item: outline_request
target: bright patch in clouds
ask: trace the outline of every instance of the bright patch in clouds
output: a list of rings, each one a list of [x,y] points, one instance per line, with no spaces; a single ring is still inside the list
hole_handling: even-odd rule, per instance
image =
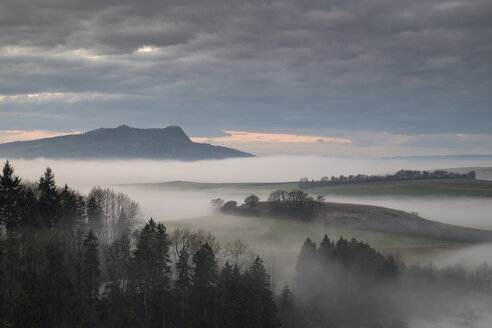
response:
[[[242,131],[223,131],[229,135],[218,137],[210,138],[192,137],[191,139],[195,142],[214,142],[218,143],[227,142],[237,142],[242,143],[257,142],[280,143],[315,143],[319,142],[334,143],[340,143],[345,144],[352,143],[351,139],[318,136],[302,135],[288,134],[266,133],[262,133]]]
[[[23,141],[39,139],[43,138],[47,138],[65,135],[74,134],[79,134],[83,133],[79,131],[67,132],[57,132],[41,130],[0,130],[0,143],[4,143],[16,141]]]
[[[143,53],[146,53],[158,51],[158,48],[149,46],[145,46],[140,48],[136,51]]]
[[[0,95],[0,101],[7,100],[25,100],[44,99],[57,97],[61,97],[65,95],[65,93],[57,92],[43,92],[41,93],[24,94],[10,95]]]

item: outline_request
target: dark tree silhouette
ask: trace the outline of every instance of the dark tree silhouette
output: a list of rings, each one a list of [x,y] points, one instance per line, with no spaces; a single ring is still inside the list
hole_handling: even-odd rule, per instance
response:
[[[59,204],[60,200],[55,181],[55,177],[51,169],[52,168],[47,167],[44,174],[40,179],[38,185],[38,190],[40,194],[39,201],[39,211],[42,219],[45,226],[49,228],[54,228],[59,222]]]
[[[9,161],[5,162],[2,172],[0,176],[0,224],[3,223],[9,229],[16,227],[21,223],[21,206],[23,195],[23,187],[21,184],[21,179],[14,175],[14,168],[11,166]]]

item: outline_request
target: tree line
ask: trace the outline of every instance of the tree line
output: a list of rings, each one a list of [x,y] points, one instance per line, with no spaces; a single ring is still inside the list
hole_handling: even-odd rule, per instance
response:
[[[318,180],[310,180],[306,177],[301,178],[298,183],[299,188],[311,188],[325,186],[345,184],[353,184],[371,182],[398,181],[403,180],[439,179],[476,179],[476,171],[471,171],[467,173],[456,173],[443,170],[426,171],[414,170],[400,170],[393,174],[381,175],[369,175],[361,174],[345,176],[344,175],[327,177],[329,176],[324,176]]]

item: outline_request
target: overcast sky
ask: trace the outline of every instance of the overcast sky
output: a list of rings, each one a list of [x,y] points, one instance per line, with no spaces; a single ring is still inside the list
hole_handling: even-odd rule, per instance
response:
[[[390,142],[418,147],[432,143],[433,149],[448,149],[444,153],[469,152],[492,153],[492,1],[366,0],[285,0],[281,1],[257,0],[1,0],[0,5],[0,127],[0,141],[6,141],[19,130],[55,132],[84,131],[100,127],[112,127],[122,124],[140,127],[182,126],[189,135],[196,137],[222,137],[225,131],[242,131],[269,134],[299,134],[335,139],[324,142],[338,147],[370,144],[374,146]]]

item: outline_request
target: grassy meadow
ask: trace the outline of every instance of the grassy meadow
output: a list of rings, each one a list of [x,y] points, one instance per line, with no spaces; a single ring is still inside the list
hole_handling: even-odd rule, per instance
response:
[[[361,230],[330,227],[317,223],[309,223],[297,221],[264,217],[248,217],[218,214],[214,215],[165,222],[166,226],[171,229],[177,228],[194,230],[201,229],[212,232],[220,241],[225,242],[240,239],[254,247],[254,245],[276,245],[282,247],[290,247],[290,245],[301,245],[308,236],[317,241],[321,240],[326,232],[332,241],[338,239],[341,235],[345,238],[355,238],[366,242],[379,249],[391,250],[396,249],[414,249],[459,247],[466,244],[453,242],[411,237],[379,232],[374,232]]]
[[[436,196],[459,197],[492,197],[492,181],[465,179],[428,179],[424,180],[414,180],[392,181],[346,184],[309,188],[304,189],[307,193],[315,195],[321,194],[325,195],[348,196],[408,196],[417,197]],[[297,182],[263,183],[206,183],[179,181],[161,183],[141,184],[136,186],[166,191],[197,191],[224,190],[232,192],[265,194],[278,189],[291,190],[299,188]]]

